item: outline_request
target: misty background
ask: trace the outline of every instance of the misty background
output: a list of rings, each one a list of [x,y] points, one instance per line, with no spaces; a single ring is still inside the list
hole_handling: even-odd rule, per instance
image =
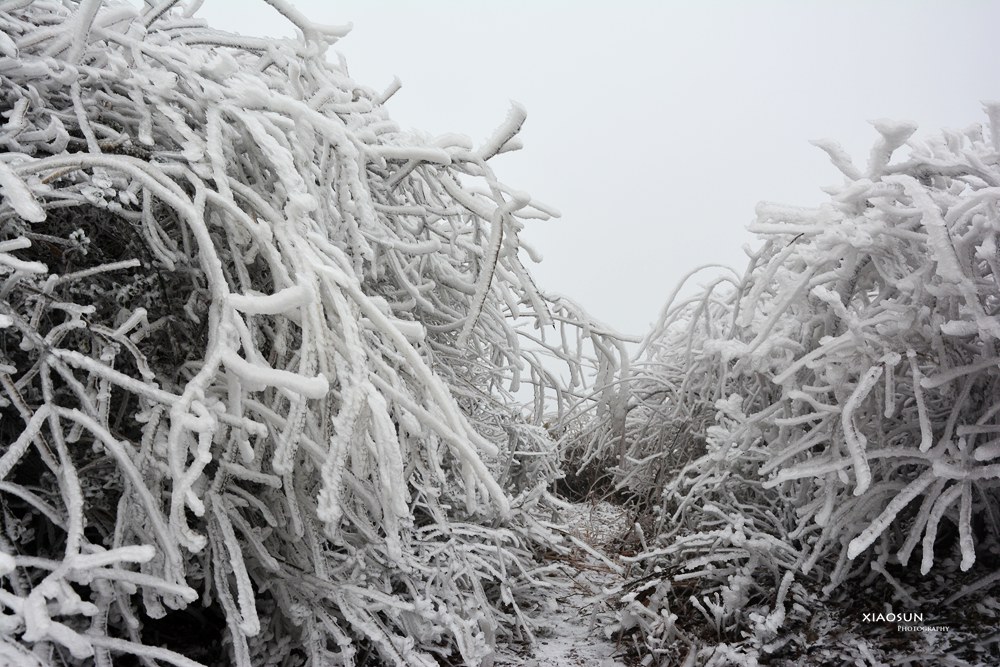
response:
[[[1000,64],[996,44],[1000,3],[966,0],[954,2],[617,2],[555,0],[457,1],[292,0],[295,7],[317,23],[354,23],[354,30],[333,48],[345,56],[353,79],[381,92],[398,76],[404,86],[386,105],[398,125],[436,134],[461,132],[480,144],[504,118],[512,99],[524,105],[529,115],[521,135],[526,148],[491,161],[499,179],[562,211],[561,219],[530,224],[521,237],[545,256],[532,270],[542,290],[571,296],[595,316],[623,333],[644,334],[681,276],[701,264],[718,263],[744,269],[744,244],[756,245],[746,228],[760,199],[810,207],[827,200],[821,186],[840,182],[839,173],[809,139],[836,138],[862,167],[877,135],[867,120],[884,117],[918,122],[917,140],[944,127],[960,128],[985,120],[979,101],[1000,98]],[[262,0],[214,0],[197,13],[216,27],[246,34],[292,36],[295,28]],[[714,273],[696,276],[686,289],[689,294]]]

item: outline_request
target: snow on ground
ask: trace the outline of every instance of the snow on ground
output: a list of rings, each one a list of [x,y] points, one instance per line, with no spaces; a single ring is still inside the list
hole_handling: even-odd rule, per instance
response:
[[[494,667],[627,667],[619,656],[625,651],[612,640],[605,638],[600,627],[596,626],[593,615],[602,592],[621,581],[621,574],[614,570],[622,538],[628,532],[629,520],[627,510],[607,502],[572,504],[563,514],[567,539],[573,546],[573,552],[558,558],[564,565],[572,585],[549,600],[551,612],[546,614],[547,632],[539,633],[537,645],[523,654],[513,647],[502,648],[494,663]]]

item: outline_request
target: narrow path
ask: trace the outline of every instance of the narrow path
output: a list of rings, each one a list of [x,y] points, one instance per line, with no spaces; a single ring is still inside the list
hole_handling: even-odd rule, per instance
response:
[[[569,530],[567,538],[573,545],[573,551],[563,561],[572,582],[571,588],[551,600],[552,610],[546,617],[547,632],[539,634],[538,643],[533,654],[525,655],[504,651],[495,658],[494,667],[628,667],[618,656],[623,653],[613,640],[607,639],[593,617],[597,601],[603,590],[620,582],[622,576],[613,570],[621,538],[627,529],[628,515],[621,508],[606,502],[595,504],[573,504],[573,509],[565,513]]]

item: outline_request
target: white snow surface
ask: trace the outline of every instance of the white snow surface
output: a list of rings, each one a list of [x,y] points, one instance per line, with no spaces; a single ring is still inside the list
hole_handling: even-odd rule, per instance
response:
[[[540,633],[535,648],[519,652],[514,646],[501,649],[492,667],[627,667],[621,657],[624,647],[605,637],[603,631],[595,622],[593,615],[602,592],[622,581],[621,577],[599,559],[582,548],[576,548],[563,562],[572,584],[569,589],[555,596],[549,601],[552,610],[547,619],[547,633]],[[628,510],[603,500],[598,503],[582,503],[569,505],[562,517],[569,529],[568,535],[584,542],[613,562],[617,562],[621,540],[629,529]]]

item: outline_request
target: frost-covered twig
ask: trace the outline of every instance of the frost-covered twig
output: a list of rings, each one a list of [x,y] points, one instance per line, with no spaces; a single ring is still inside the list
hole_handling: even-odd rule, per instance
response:
[[[1000,413],[1000,283],[998,191],[1000,172],[996,150],[979,125],[916,142],[912,123],[875,122],[880,136],[864,174],[835,143],[820,142],[846,178],[842,185],[829,189],[831,201],[811,210],[761,203],[753,229],[765,240],[741,281],[712,285],[699,297],[667,309],[646,342],[627,387],[629,449],[616,475],[619,485],[654,508],[659,536],[634,561],[663,593],[657,600],[662,612],[697,618],[703,613],[719,628],[751,627],[759,647],[773,635],[777,609],[766,614],[748,601],[792,575],[817,577],[829,595],[853,580],[879,573],[903,602],[911,599],[900,576],[889,573],[886,563],[913,571],[909,556],[920,548],[919,574],[938,573],[955,581],[999,541],[997,417]],[[583,432],[592,439],[586,456],[611,461],[618,420],[607,416]],[[663,620],[627,626],[631,605],[618,614],[620,629],[638,628],[652,652],[662,647]],[[699,581],[698,609],[667,591],[672,581]],[[672,623],[668,633],[692,639],[699,631]],[[909,139],[910,157],[894,164],[891,154]],[[762,552],[759,545],[777,541],[791,551]],[[989,107],[992,137],[1000,135],[994,106]]]
[[[540,402],[553,383],[536,350],[524,349],[518,327],[528,319],[547,327],[555,313],[564,329],[593,344],[605,382],[614,375],[622,349],[567,302],[551,302],[537,289],[524,265],[518,234],[525,220],[547,217],[547,207],[499,183],[486,159],[510,146],[524,115],[516,112],[480,152],[462,138],[428,139],[401,131],[387,116],[378,96],[321,56],[347,29],[315,26],[283,0],[267,0],[302,32],[299,40],[251,38],[217,31],[192,17],[197,3],[60,2],[40,0],[0,6],[0,76],[7,121],[0,129],[0,329],[0,445],[0,493],[4,501],[3,576],[0,656],[21,655],[21,644],[56,652],[65,663],[132,652],[142,660],[187,664],[205,638],[191,637],[191,646],[169,645],[169,625],[188,614],[218,618],[229,634],[208,659],[236,664],[350,664],[374,651],[386,664],[431,666],[440,659],[476,663],[502,638],[532,638],[531,591],[545,586],[546,573],[531,562],[556,538],[529,516],[548,497],[539,491],[558,473],[555,447],[544,428],[526,423],[506,388],[530,370]],[[578,356],[560,343],[551,348],[579,379]]]

